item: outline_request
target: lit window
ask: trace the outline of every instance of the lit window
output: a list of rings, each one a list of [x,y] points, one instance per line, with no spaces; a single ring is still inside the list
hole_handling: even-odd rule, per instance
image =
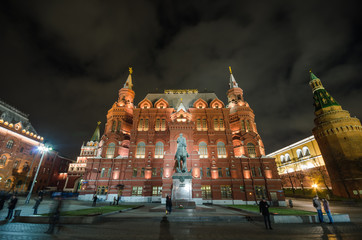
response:
[[[249,131],[251,131],[251,127],[250,122],[249,120],[246,120],[246,124],[248,132]]]
[[[6,163],[7,158],[6,155],[2,155],[4,156],[1,156],[0,163],[0,165],[5,165]]]
[[[221,131],[225,130],[224,126],[224,122],[223,119],[219,119],[219,127]]]
[[[155,129],[156,131],[160,131],[160,119],[158,118],[157,117],[155,125]]]
[[[161,121],[161,131],[165,131],[166,129],[166,121],[167,120],[163,119]]]
[[[303,155],[305,156],[309,156],[310,154],[309,148],[307,147],[303,147]]]
[[[218,158],[226,158],[226,151],[225,144],[222,142],[218,142],[217,145],[217,150]]]
[[[303,157],[302,150],[298,149],[297,149],[296,153],[297,153],[298,158],[302,158]]]
[[[248,143],[247,146],[247,151],[250,158],[255,158],[256,156],[255,145],[251,143]]]
[[[132,189],[132,196],[142,196],[142,191],[143,187],[139,186],[134,186]]]
[[[199,147],[199,152],[200,158],[206,158],[208,157],[207,144],[204,142],[200,142]]]
[[[153,186],[152,191],[152,195],[155,196],[161,196],[162,192],[162,186]]]
[[[202,119],[202,125],[203,131],[206,131],[207,129],[207,123],[206,119]]]
[[[211,186],[209,185],[202,185],[201,188],[202,194],[202,198],[205,199],[210,199],[212,198],[211,191]]]
[[[101,176],[99,177],[104,177],[105,169],[106,168],[102,168],[101,172]],[[78,170],[79,170],[79,169],[78,168]]]
[[[139,144],[138,142],[136,153],[136,158],[145,158],[145,144],[144,142],[140,142]]]
[[[155,148],[155,158],[163,158],[164,148],[164,144],[161,142],[157,142]]]
[[[290,155],[289,154],[285,154],[285,160],[286,162],[291,161]]]
[[[245,131],[245,121],[243,120],[241,120],[241,130],[244,131]]]
[[[13,140],[9,140],[6,145],[6,148],[11,149],[12,149],[13,145],[14,145],[14,141]]]
[[[222,185],[220,186],[221,190],[221,198],[224,199],[228,199],[232,198],[232,194],[231,187],[230,185]]]
[[[112,131],[114,132],[116,129],[116,121],[112,121]]]
[[[111,176],[112,168],[109,168],[108,170],[107,177],[110,177]]]
[[[214,130],[216,131],[220,130],[219,129],[218,119],[214,119]]]
[[[114,157],[115,147],[115,143],[110,143],[107,148],[106,154],[106,158],[112,158]]]
[[[197,131],[202,131],[201,123],[201,119],[197,119],[196,123]]]

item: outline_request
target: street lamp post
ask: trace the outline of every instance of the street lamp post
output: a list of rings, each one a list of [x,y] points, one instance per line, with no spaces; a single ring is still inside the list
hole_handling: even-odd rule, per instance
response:
[[[28,204],[30,201],[31,196],[34,186],[36,182],[37,178],[40,168],[41,165],[46,152],[50,151],[53,149],[50,147],[48,147],[44,145],[42,145],[38,147],[38,151],[39,149],[42,153],[40,161],[38,165],[37,170],[35,175],[29,192],[26,199],[25,204]]]

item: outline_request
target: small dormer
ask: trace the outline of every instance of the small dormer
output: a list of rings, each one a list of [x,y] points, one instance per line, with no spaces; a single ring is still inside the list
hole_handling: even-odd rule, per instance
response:
[[[169,106],[168,102],[162,98],[158,100],[157,100],[155,104],[154,103],[155,108],[161,109],[168,108]]]
[[[146,109],[152,108],[152,106],[153,106],[151,101],[147,99],[144,99],[138,104],[139,108]]]
[[[216,109],[223,108],[225,107],[224,103],[220,100],[216,98],[210,103],[210,108],[212,108]]]
[[[201,98],[200,98],[194,102],[193,107],[199,109],[207,108],[208,106],[207,102]]]

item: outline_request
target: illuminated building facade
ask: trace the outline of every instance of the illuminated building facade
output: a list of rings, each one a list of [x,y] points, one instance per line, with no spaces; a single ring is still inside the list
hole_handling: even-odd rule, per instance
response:
[[[192,198],[197,204],[208,203],[223,204],[242,203],[254,203],[266,197],[274,203],[284,205],[284,196],[281,190],[281,181],[279,177],[274,159],[265,156],[264,145],[258,133],[254,119],[254,114],[248,103],[244,100],[243,91],[238,85],[230,69],[230,88],[227,93],[228,102],[227,106],[212,92],[200,92],[194,89],[166,90],[162,93],[149,93],[135,106],[131,70],[125,85],[119,91],[119,98],[108,112],[104,133],[100,138],[94,137],[82,147],[81,154],[77,161],[77,165],[70,165],[84,171],[81,181],[79,198],[85,200],[91,200],[95,193],[108,202],[118,195],[122,195],[122,200],[133,202],[164,202],[167,194],[171,195],[172,187],[172,176],[175,171],[175,154],[177,146],[176,140],[181,132],[186,139],[187,143],[187,151],[190,156],[187,160],[187,167],[192,173]]]
[[[38,151],[38,147],[43,144],[43,137],[39,136],[30,123],[27,115],[15,108],[0,100],[0,190],[19,192],[27,192],[32,182],[42,154]],[[36,191],[50,187],[56,189],[62,185],[64,185],[66,172],[69,164],[72,160],[59,156],[57,152],[53,151],[45,154],[34,189]]]
[[[311,189],[313,184],[317,184],[318,188],[327,189],[331,189],[331,185],[328,173],[326,169],[322,155],[317,142],[313,136],[309,137],[269,154],[267,156],[275,159],[277,166],[278,172],[282,180],[282,184],[283,188],[306,189]]]

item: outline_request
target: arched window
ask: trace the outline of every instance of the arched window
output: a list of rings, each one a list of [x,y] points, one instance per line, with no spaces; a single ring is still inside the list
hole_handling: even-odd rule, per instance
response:
[[[13,140],[9,140],[6,145],[6,148],[11,149],[13,147],[14,143],[14,141]]]
[[[290,155],[288,154],[289,153],[285,154],[285,160],[286,162],[291,161]]]
[[[281,157],[280,155],[281,163],[283,163],[285,162],[285,158],[283,154]]]
[[[115,143],[110,143],[107,148],[106,154],[106,158],[112,158],[114,157],[115,147]]]
[[[255,145],[252,143],[248,143],[247,146],[247,150],[249,157],[254,158],[256,157]]]
[[[145,158],[145,146],[146,146],[144,142],[139,142],[137,146],[136,153],[136,158]]]
[[[199,152],[200,158],[206,158],[208,157],[207,144],[204,142],[200,142],[199,145]]]
[[[297,153],[298,158],[302,158],[303,157],[302,150],[298,149],[297,149],[296,153]]]
[[[0,165],[5,165],[6,163],[7,158],[6,155],[2,155],[4,156],[1,156],[0,163]]]
[[[310,154],[309,148],[305,146],[304,148],[303,146],[303,155],[305,156],[309,156]]]
[[[219,119],[219,126],[221,131],[225,130],[224,125],[224,120],[223,119]]]
[[[246,121],[247,130],[249,131],[253,130],[251,128],[250,122],[251,121],[247,120]]]
[[[155,131],[160,131],[160,127],[161,129],[160,125],[161,123],[159,118],[157,118],[155,124]]]
[[[114,119],[112,122],[112,131],[114,132],[116,129],[116,122]]]
[[[218,158],[226,158],[226,151],[225,144],[222,142],[218,142],[217,144],[217,148]]]
[[[197,119],[196,124],[197,131],[202,131],[201,123],[201,119]]]
[[[156,143],[155,148],[155,158],[163,158],[164,150],[164,145],[163,143],[159,141],[159,142]]]
[[[219,124],[218,119],[215,118],[214,121],[214,130],[217,131],[219,130]]]

